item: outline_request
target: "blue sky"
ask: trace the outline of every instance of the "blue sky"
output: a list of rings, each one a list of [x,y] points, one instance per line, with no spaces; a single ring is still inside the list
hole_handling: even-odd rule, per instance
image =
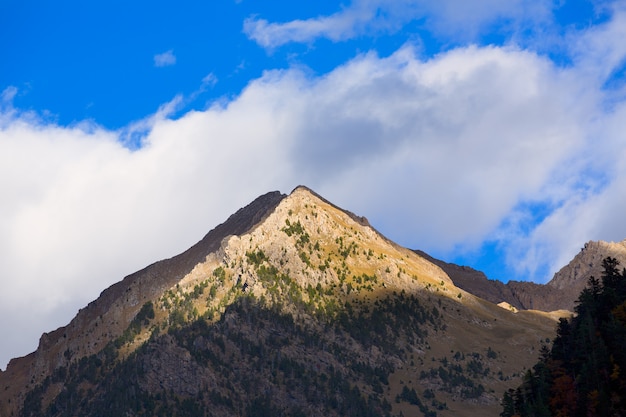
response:
[[[0,244],[0,331],[10,343],[0,347],[0,368],[11,358],[32,352],[41,333],[63,325],[107,286],[154,261],[180,253],[239,208],[269,190],[288,191],[304,183],[338,205],[367,217],[379,231],[404,246],[423,250],[439,258],[484,270],[490,278],[545,282],[589,240],[619,241],[626,238],[626,145],[626,3],[622,1],[378,0],[283,2],[242,0],[165,2],[0,1]],[[15,311],[31,311],[16,318]]]

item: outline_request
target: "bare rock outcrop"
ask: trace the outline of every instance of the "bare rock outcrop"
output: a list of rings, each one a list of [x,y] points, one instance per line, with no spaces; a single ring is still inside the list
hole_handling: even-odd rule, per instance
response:
[[[556,306],[560,309],[566,309],[572,311],[575,305],[575,301],[580,293],[586,286],[589,278],[593,276],[599,279],[602,275],[602,261],[607,257],[612,257],[618,260],[622,267],[626,266],[626,240],[619,242],[588,241],[581,250],[569,263],[556,273],[551,281],[547,283],[547,287],[556,289],[560,291],[561,295],[560,299],[556,301]]]

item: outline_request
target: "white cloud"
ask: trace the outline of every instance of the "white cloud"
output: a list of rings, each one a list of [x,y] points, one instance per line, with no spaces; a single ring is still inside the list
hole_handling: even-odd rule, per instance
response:
[[[297,140],[297,155],[302,155],[299,166],[303,174],[317,179],[320,171],[328,173],[323,186],[329,189],[329,197],[358,211],[377,215],[376,220],[403,242],[440,249],[450,247],[451,243],[475,243],[484,238],[521,199],[548,198],[540,193],[554,171],[580,148],[582,138],[578,132],[582,119],[576,111],[573,94],[560,80],[560,74],[547,62],[525,52],[492,48],[464,48],[440,56],[428,62],[417,61],[406,51],[383,61],[370,55],[336,71],[316,86],[304,113],[309,121],[303,128],[307,137]],[[406,228],[406,222],[413,217],[428,221],[414,221]]]
[[[224,113],[218,109],[203,113],[190,113],[178,121],[156,118],[142,148],[131,153],[119,140],[117,134],[97,129],[92,131],[31,123],[16,119],[0,131],[0,189],[4,190],[0,210],[0,264],[3,290],[0,294],[0,314],[14,319],[2,322],[0,330],[8,344],[3,344],[2,363],[12,356],[28,353],[41,333],[66,323],[80,307],[96,297],[107,286],[156,260],[170,256],[187,248],[238,208],[255,198],[261,190],[276,189],[276,176],[285,177],[276,158],[286,159],[276,152],[264,155],[264,150],[276,147],[270,141],[274,123],[272,115],[260,110],[251,115],[243,108],[248,123],[235,122],[234,116],[240,121],[244,116]]]
[[[39,335],[69,321],[78,309],[97,296],[105,287],[156,260],[181,252],[236,210],[264,192],[278,189],[286,193],[298,184],[307,184],[335,203],[367,217],[381,232],[407,246],[429,250],[472,247],[495,235],[527,264],[565,260],[564,253],[589,238],[626,237],[624,189],[623,148],[626,112],[617,104],[607,113],[599,83],[589,83],[589,70],[559,69],[544,57],[514,48],[460,47],[423,62],[407,46],[385,60],[373,54],[362,55],[322,77],[313,78],[295,69],[267,72],[230,102],[201,111],[193,111],[174,121],[168,118],[186,99],[179,96],[151,116],[115,133],[89,124],[66,127],[48,123],[12,108],[15,90],[5,90],[0,116],[0,275],[0,315],[14,319],[0,322],[0,334],[11,343],[3,345],[0,362],[32,350]],[[524,202],[537,202],[559,207],[536,228],[525,232],[517,223]],[[139,131],[142,146],[131,152],[125,138]],[[208,76],[200,88],[208,87],[215,78]]]
[[[573,34],[570,38],[570,46],[575,64],[578,70],[589,77],[591,81],[603,83],[612,75],[617,68],[623,68],[626,64],[626,44],[621,40],[626,39],[626,3],[619,2],[613,5],[612,19],[605,24],[589,28],[579,34]]]
[[[528,234],[518,234],[516,239],[510,239],[509,263],[517,266],[520,272],[529,274],[530,278],[538,268],[545,267],[553,273],[571,260],[587,240],[620,241],[626,239],[626,225],[623,214],[626,209],[626,169],[623,163],[626,158],[626,135],[626,104],[622,102],[608,112],[589,114],[588,119],[596,119],[585,126],[586,144],[579,154],[580,161],[574,165],[571,177],[577,174],[576,178],[579,182],[571,187],[572,191],[562,198],[563,204],[555,210],[540,224]],[[537,274],[534,278],[545,279],[545,277]]]
[[[154,55],[153,60],[154,58],[154,64],[156,67],[160,67],[171,66],[176,64],[176,56],[174,55],[173,50],[168,50],[168,51],[158,54]]]
[[[187,101],[192,102],[198,97],[209,89],[214,87],[217,84],[218,80],[217,76],[213,73],[209,73],[202,79],[200,87],[189,95]]]
[[[10,87],[5,88],[0,95],[0,128],[2,128],[5,123],[9,123],[15,112],[13,108],[13,101],[18,92],[17,88],[13,86],[8,86]]]
[[[373,19],[375,10],[364,8],[356,8],[352,9],[346,9],[333,15],[304,20],[296,20],[284,23],[271,23],[263,19],[248,18],[244,22],[244,32],[263,47],[272,48],[291,42],[309,42],[319,37],[326,37],[334,41],[344,40],[352,37],[359,31],[358,27],[364,25]]]
[[[244,23],[244,32],[251,39],[266,48],[272,49],[291,42],[308,43],[320,37],[327,38],[333,41],[341,41],[365,34],[388,32],[395,32],[408,22],[415,20],[424,20],[424,26],[438,34],[466,39],[472,39],[484,28],[497,22],[510,27],[511,31],[524,27],[530,22],[542,22],[549,19],[551,2],[546,1],[526,0],[501,1],[497,0],[482,0],[469,2],[461,0],[445,0],[436,2],[420,0],[354,0],[352,4],[331,15],[280,23],[276,23],[254,17],[247,18]]]
[[[9,87],[5,88],[0,96],[2,104],[5,105],[10,105],[17,94],[18,91],[16,87],[12,86]]]
[[[202,87],[206,88],[207,87],[213,87],[218,81],[217,77],[212,73],[208,73],[202,80]]]

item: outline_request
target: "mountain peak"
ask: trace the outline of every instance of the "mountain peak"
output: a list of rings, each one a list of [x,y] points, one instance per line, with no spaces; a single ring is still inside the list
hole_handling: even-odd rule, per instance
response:
[[[442,270],[409,251],[394,244],[371,227],[366,219],[336,206],[306,187],[300,186],[284,199],[259,227],[239,239],[247,239],[248,250],[256,248],[263,250],[271,262],[290,264],[289,270],[294,274],[294,268],[305,275],[319,280],[337,278],[334,272],[327,273],[324,265],[338,260],[355,273],[377,273],[383,276],[388,275],[387,268],[394,269],[396,278],[399,273],[386,262],[378,262],[390,257],[404,259],[402,269],[407,272],[399,275],[417,276],[420,269],[427,267],[429,276],[435,276],[436,282],[444,281],[450,285],[454,284]],[[291,248],[294,253],[286,254]]]
[[[58,394],[61,385],[48,385],[51,378],[74,378],[59,371],[91,361],[110,370],[122,362],[142,357],[139,367],[146,372],[138,389],[175,391],[182,398],[199,392],[185,388],[182,381],[199,378],[207,385],[221,378],[222,372],[189,362],[199,350],[221,357],[230,351],[247,358],[251,352],[240,351],[241,338],[251,339],[245,345],[262,343],[254,337],[277,341],[275,334],[281,334],[279,354],[290,359],[279,366],[315,366],[307,372],[318,374],[322,365],[333,375],[362,377],[363,364],[388,378],[395,371],[402,379],[410,367],[440,360],[448,366],[448,360],[435,355],[448,355],[452,347],[471,354],[476,361],[481,351],[494,356],[491,346],[501,345],[501,350],[526,364],[536,359],[536,351],[530,346],[547,336],[554,322],[525,312],[515,315],[460,289],[441,268],[421,256],[390,241],[370,226],[367,220],[332,204],[307,187],[297,186],[289,195],[271,191],[236,212],[184,253],[153,264],[103,291],[100,297],[79,312],[69,325],[43,336],[37,352],[12,362],[0,378],[0,415],[11,415],[28,395],[44,392],[45,408]],[[273,326],[263,317],[271,316],[284,323],[297,322],[302,333],[292,336],[299,340],[312,331],[320,341],[304,346],[289,346],[286,327],[267,332],[252,324],[250,316],[261,317],[264,326]],[[470,391],[470,379],[464,389],[448,386],[433,369],[422,378],[434,387],[440,387],[452,399],[469,395],[482,396],[484,391]],[[207,343],[208,333],[195,334],[198,329],[227,333],[210,336],[215,343]],[[503,363],[504,353],[498,367],[512,375],[514,366]],[[342,352],[341,361],[327,350],[331,345],[334,352]],[[498,403],[490,393],[480,401]],[[235,336],[228,348],[219,342]],[[528,349],[522,354],[514,353],[521,344]],[[267,357],[254,362],[263,368]],[[460,353],[456,361],[466,361]],[[159,360],[159,355],[175,360]],[[383,393],[377,384],[376,395]],[[172,380],[171,374],[183,373]],[[388,320],[402,327],[396,329]],[[94,381],[87,381],[95,391]]]
[[[298,185],[291,193],[301,193],[308,194],[324,202],[324,203],[337,210],[339,210],[345,213],[349,216],[356,222],[364,226],[367,226],[373,229],[373,226],[371,225],[366,217],[357,215],[351,211],[341,208],[337,206],[314,191],[306,186],[302,185]]]
[[[626,240],[618,242],[592,241],[585,243],[578,254],[565,266],[555,273],[551,281],[547,283],[547,286],[561,290],[564,294],[564,299],[572,300],[576,300],[578,295],[587,285],[589,276],[600,278],[602,271],[602,261],[607,257],[612,257],[618,260],[622,266],[626,266]],[[573,311],[574,303],[571,302],[566,306],[561,307]]]

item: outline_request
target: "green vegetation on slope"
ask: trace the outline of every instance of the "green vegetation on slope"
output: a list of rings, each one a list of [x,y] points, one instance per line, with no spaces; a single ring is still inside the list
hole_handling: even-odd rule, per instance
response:
[[[444,279],[433,280],[420,269],[408,257],[369,243],[360,231],[333,223],[331,236],[321,235],[321,228],[306,220],[318,217],[316,211],[293,214],[292,218],[279,223],[277,240],[260,228],[260,236],[249,236],[233,242],[232,250],[222,260],[208,260],[176,285],[164,291],[160,297],[144,305],[124,333],[97,354],[69,363],[30,391],[24,404],[22,416],[102,416],[106,415],[147,416],[252,416],[311,415],[350,416],[453,415],[467,404],[498,406],[494,389],[510,378],[497,352],[472,339],[501,325],[490,313],[481,319],[455,298],[439,296],[449,290]],[[465,337],[457,345],[459,330]],[[466,325],[473,329],[464,334]]]
[[[239,293],[217,321],[186,314],[189,308],[185,298],[171,294],[171,315],[180,310],[180,321],[172,322],[166,333],[152,322],[154,315],[152,303],[145,304],[124,335],[100,352],[60,369],[27,396],[22,416],[108,416],[112,415],[223,416],[229,415],[266,416],[325,414],[331,416],[392,416],[392,405],[388,399],[388,377],[394,370],[393,359],[406,360],[409,346],[418,346],[429,329],[434,330],[438,325],[438,313],[427,309],[413,296],[395,293],[357,307],[337,302],[326,296],[309,316],[306,304],[300,304],[300,314],[284,313],[280,303],[259,299],[236,288]],[[125,359],[117,353],[120,347],[131,341],[143,329],[152,329],[152,337]],[[285,283],[285,290],[290,288],[291,280],[273,274],[267,281]],[[420,401],[419,408],[426,416],[436,416],[436,411]],[[411,395],[411,404],[418,404]]]

